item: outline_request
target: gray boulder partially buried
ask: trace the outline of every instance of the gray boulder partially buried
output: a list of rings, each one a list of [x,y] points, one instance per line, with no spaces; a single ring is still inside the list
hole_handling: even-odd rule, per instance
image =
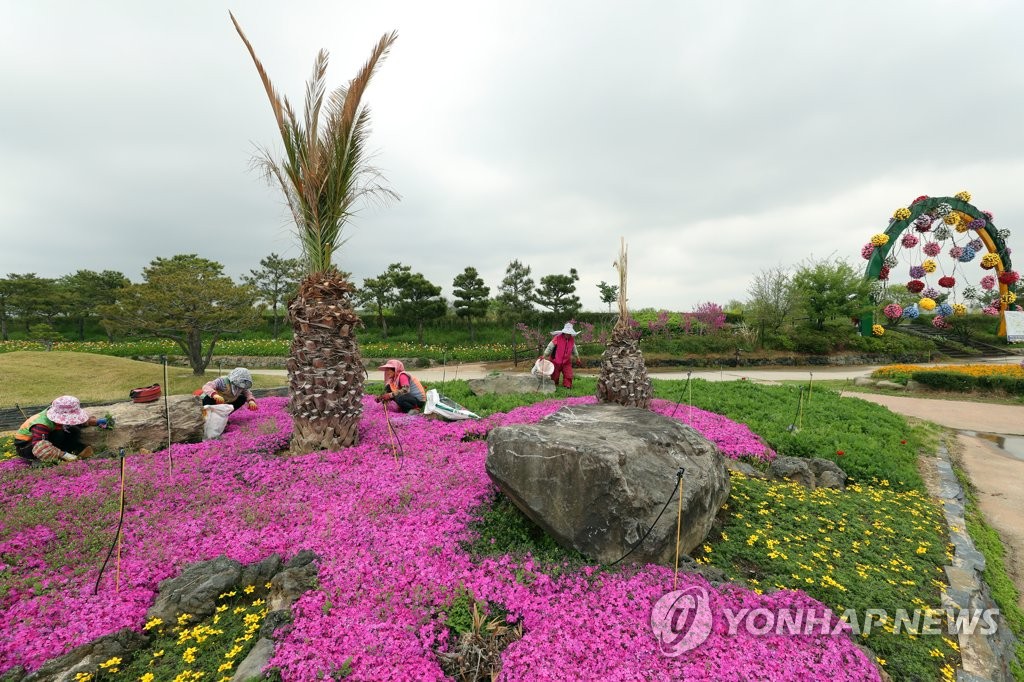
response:
[[[716,514],[728,498],[731,483],[722,457],[715,444],[689,426],[647,410],[611,404],[565,406],[539,423],[494,428],[489,434],[486,471],[494,482],[523,512],[561,544],[602,563],[611,563],[630,551],[647,532],[678,486],[677,470],[684,468],[680,553],[687,554],[706,539]],[[671,564],[675,557],[678,498],[674,497],[643,543],[634,550],[627,561]]]

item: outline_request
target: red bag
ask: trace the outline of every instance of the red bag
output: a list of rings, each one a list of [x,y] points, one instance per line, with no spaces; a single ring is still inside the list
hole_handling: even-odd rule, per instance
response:
[[[149,386],[133,389],[128,393],[131,400],[136,403],[147,403],[155,401],[160,398],[162,393],[160,384],[158,383]]]

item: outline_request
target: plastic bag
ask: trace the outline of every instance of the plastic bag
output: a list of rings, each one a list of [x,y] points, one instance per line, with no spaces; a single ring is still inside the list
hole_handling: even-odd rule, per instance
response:
[[[543,377],[551,377],[554,371],[554,364],[550,361],[544,358],[538,358],[530,372],[538,378]]]
[[[210,440],[218,438],[224,431],[226,427],[229,415],[234,411],[234,406],[226,404],[219,404],[215,405],[203,405],[204,427],[204,440]]]

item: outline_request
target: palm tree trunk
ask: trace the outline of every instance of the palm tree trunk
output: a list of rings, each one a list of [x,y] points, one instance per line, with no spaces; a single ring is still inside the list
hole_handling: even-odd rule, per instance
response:
[[[288,408],[293,417],[294,429],[291,447],[293,455],[322,450],[337,450],[357,443],[365,374],[354,330],[361,322],[352,307],[350,297],[353,287],[339,272],[312,273],[301,284],[297,296],[289,305],[289,315],[294,331],[290,357],[287,363],[290,389]]]

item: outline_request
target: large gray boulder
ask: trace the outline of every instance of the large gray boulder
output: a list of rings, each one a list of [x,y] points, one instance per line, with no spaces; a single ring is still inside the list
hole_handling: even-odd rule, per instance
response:
[[[530,518],[563,545],[602,563],[614,562],[631,550],[651,527],[678,485],[677,472],[683,466],[683,515],[680,552],[686,554],[706,539],[715,516],[730,494],[730,480],[722,456],[713,443],[691,427],[646,410],[612,404],[567,406],[537,423],[494,428],[489,434],[486,471],[499,488]],[[644,542],[631,553],[627,561],[669,563],[674,562],[678,498],[674,498]]]
[[[546,393],[554,393],[557,387],[549,377],[538,377],[531,374],[516,374],[496,373],[480,379],[472,379],[468,381],[469,388],[476,395],[493,394]]]
[[[129,453],[145,450],[156,451],[167,447],[168,431],[164,399],[160,399],[154,402],[148,403],[123,402],[105,406],[97,406],[84,408],[91,416],[99,418],[109,414],[115,419],[115,428],[108,429],[86,428],[81,431],[84,444],[93,446],[97,451],[116,450],[122,447]],[[171,423],[171,438],[174,443],[203,441],[203,420],[201,405],[194,396],[188,395],[167,396],[167,408]]]

